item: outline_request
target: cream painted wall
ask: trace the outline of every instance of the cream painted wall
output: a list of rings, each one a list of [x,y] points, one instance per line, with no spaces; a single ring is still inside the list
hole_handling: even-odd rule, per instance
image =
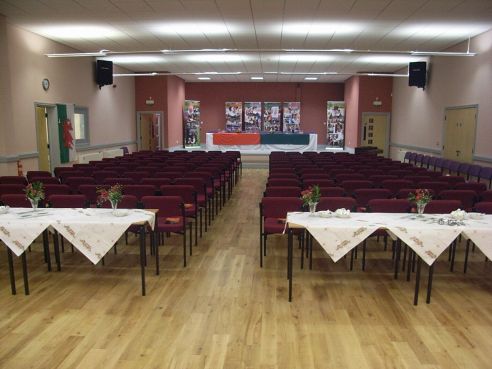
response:
[[[135,117],[134,78],[115,79],[116,87],[106,86],[100,90],[94,81],[94,60],[90,58],[48,58],[43,54],[53,52],[70,52],[72,49],[9,24],[8,20],[3,30],[0,23],[0,38],[6,38],[7,62],[2,60],[10,78],[10,87],[4,77],[0,75],[1,90],[10,92],[10,102],[7,102],[7,113],[10,105],[11,118],[1,121],[2,135],[6,136],[3,153],[0,140],[0,153],[9,157],[25,153],[37,152],[35,129],[34,103],[38,102],[45,103],[72,103],[89,108],[90,145],[117,145],[122,142],[132,142],[136,141]],[[41,82],[43,78],[49,78],[51,85],[47,92],[42,89]],[[37,159],[26,160],[27,169],[36,169]],[[12,163],[8,163],[8,171],[12,174]]]
[[[492,83],[492,30],[471,39],[470,51],[479,52],[478,56],[472,57],[433,57],[430,62],[430,73],[428,86],[425,91],[412,87],[408,87],[408,79],[395,78],[393,84],[393,108],[391,138],[393,144],[420,148],[424,152],[439,154],[443,145],[442,138],[445,107],[472,105],[479,104],[479,110],[475,154],[478,163],[483,158],[492,160]],[[391,152],[393,158],[397,159],[403,150],[393,145]],[[466,51],[466,42],[449,50]]]

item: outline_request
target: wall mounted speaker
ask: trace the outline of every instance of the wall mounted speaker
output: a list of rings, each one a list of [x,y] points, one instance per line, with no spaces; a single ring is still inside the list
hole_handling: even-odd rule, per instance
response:
[[[113,83],[113,62],[111,61],[101,60],[97,60],[96,63],[96,82],[99,86],[99,88],[106,85],[112,85]]]
[[[409,86],[414,86],[425,89],[426,84],[427,68],[427,62],[410,62],[408,67],[409,73]]]

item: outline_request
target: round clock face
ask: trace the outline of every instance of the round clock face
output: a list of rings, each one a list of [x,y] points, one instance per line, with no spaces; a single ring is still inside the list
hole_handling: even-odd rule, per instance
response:
[[[42,84],[43,89],[46,91],[49,89],[50,85],[50,83],[48,79],[43,79]]]

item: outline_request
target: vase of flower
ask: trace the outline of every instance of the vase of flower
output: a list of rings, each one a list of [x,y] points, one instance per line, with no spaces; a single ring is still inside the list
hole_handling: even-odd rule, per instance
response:
[[[318,185],[314,185],[301,192],[301,199],[303,200],[304,206],[307,206],[311,215],[315,213],[316,211],[316,207],[319,201],[321,196],[320,189]]]
[[[25,189],[26,197],[29,201],[31,204],[33,211],[35,211],[38,209],[39,203],[45,197],[43,185],[41,182],[34,182],[29,184],[28,184]]]
[[[114,200],[110,200],[111,208],[114,210],[112,211],[117,210],[118,206],[118,201]]]
[[[119,184],[116,184],[108,188],[99,188],[96,192],[99,194],[97,204],[101,205],[107,201],[110,202],[113,212],[117,209],[118,205],[122,198],[122,194],[123,186]]]
[[[428,189],[418,189],[413,192],[409,194],[408,200],[415,203],[416,207],[417,214],[420,216],[423,216],[424,211],[427,204],[431,201],[432,197]]]

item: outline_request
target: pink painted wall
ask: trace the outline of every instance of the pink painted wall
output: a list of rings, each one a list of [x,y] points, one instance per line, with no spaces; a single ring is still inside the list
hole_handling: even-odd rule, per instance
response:
[[[316,83],[253,83],[186,83],[186,99],[201,101],[201,119],[204,121],[201,138],[204,143],[206,131],[225,129],[225,101],[243,101],[280,102],[301,101],[301,127],[306,132],[314,132],[318,134],[318,144],[324,144],[326,133],[326,101],[331,100],[343,100],[344,88],[343,84],[333,83],[328,84]]]
[[[358,146],[359,126],[359,76],[354,76],[345,81],[345,87],[344,100],[346,104],[346,116],[345,139],[345,144],[347,148],[354,148]]]
[[[478,104],[478,115],[475,150],[476,162],[488,162],[492,161],[492,64],[492,30],[471,39],[470,50],[479,53],[474,57],[432,57],[430,61],[430,69],[428,85],[425,90],[409,87],[407,79],[395,78],[393,85],[393,108],[391,142],[396,145],[391,149],[392,157],[398,157],[402,148],[397,146],[408,146],[430,152],[440,153],[442,147],[444,112],[447,107],[472,105]],[[467,47],[465,42],[449,50],[465,51]]]

